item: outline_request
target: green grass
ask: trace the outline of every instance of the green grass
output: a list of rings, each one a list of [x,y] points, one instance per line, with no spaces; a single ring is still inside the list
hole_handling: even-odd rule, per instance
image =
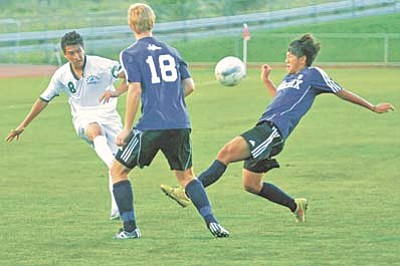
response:
[[[130,241],[115,241],[110,238],[119,228],[120,223],[108,221],[109,203],[106,169],[87,144],[75,135],[65,97],[58,97],[25,131],[18,143],[0,143],[0,214],[0,265],[248,265],[395,265],[399,260],[400,240],[399,189],[400,129],[398,112],[382,115],[378,115],[343,101],[332,95],[319,96],[313,107],[288,140],[285,148],[278,158],[281,168],[271,172],[265,179],[279,186],[292,195],[308,197],[310,204],[308,222],[300,225],[294,223],[294,217],[285,209],[241,191],[241,163],[232,164],[219,182],[207,190],[217,216],[222,224],[231,231],[230,239],[213,239],[193,207],[181,209],[158,190],[161,183],[176,184],[175,180],[162,155],[157,156],[151,167],[142,170],[136,169],[130,174],[135,190],[135,207],[143,238]],[[187,100],[193,126],[194,166],[197,173],[207,167],[223,144],[254,125],[270,99],[259,79],[259,71],[251,68],[248,78],[235,88],[220,87],[213,79],[212,69],[194,69],[193,73],[198,89]],[[400,102],[398,69],[332,69],[327,72],[342,85],[374,102],[391,102],[399,108]],[[25,78],[21,79],[1,79],[0,83],[3,93],[0,99],[0,131],[3,137],[22,120],[33,102],[48,82],[48,78]],[[281,68],[271,73],[277,84],[284,73]],[[124,96],[119,103],[120,113],[124,113]]]

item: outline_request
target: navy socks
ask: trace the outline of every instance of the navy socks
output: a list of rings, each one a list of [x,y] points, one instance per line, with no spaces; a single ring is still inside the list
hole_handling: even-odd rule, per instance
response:
[[[215,160],[209,168],[203,172],[198,176],[198,180],[200,180],[204,187],[208,187],[210,185],[214,183],[222,176],[228,166],[224,165],[221,161]]]
[[[296,204],[293,198],[289,196],[279,188],[272,184],[264,182],[261,190],[258,194],[258,196],[260,196],[280,205],[287,207],[293,212],[294,212],[296,208]]]
[[[204,188],[202,184],[199,180],[195,179],[194,179],[185,187],[185,191],[187,195],[195,206],[200,214],[204,219],[207,225],[211,222],[217,222],[212,212],[210,203],[209,202],[207,195]]]
[[[133,191],[129,180],[125,180],[114,184],[113,189],[114,196],[122,218],[124,225],[124,230],[130,232],[137,228],[133,204]]]

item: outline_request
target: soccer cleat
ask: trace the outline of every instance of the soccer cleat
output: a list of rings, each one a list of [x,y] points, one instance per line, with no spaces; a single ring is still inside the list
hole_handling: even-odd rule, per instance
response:
[[[140,238],[141,236],[141,234],[139,228],[134,229],[132,232],[128,232],[121,228],[119,233],[117,233],[114,237],[114,239],[121,239],[119,240],[131,239]]]
[[[188,207],[186,206],[190,205],[191,201],[187,196],[185,193],[185,190],[181,187],[176,187],[174,188],[170,186],[166,185],[161,185],[161,190],[169,197],[174,200],[182,207]]]
[[[110,220],[119,220],[121,218],[120,215],[119,210],[111,210],[110,215]]]
[[[207,226],[210,231],[212,234],[214,236],[218,238],[229,237],[229,231],[228,231],[225,229],[219,224],[215,222],[212,222],[207,225]]]
[[[306,213],[308,205],[308,203],[307,199],[301,198],[297,198],[296,197],[295,202],[297,206],[295,211],[294,212],[294,213],[296,217],[296,221],[297,223],[301,223],[305,222],[306,217]]]

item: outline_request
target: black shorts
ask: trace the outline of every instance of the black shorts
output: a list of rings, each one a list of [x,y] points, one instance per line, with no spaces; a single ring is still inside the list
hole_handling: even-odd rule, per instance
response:
[[[245,160],[244,163],[243,168],[253,172],[260,173],[264,173],[274,168],[278,168],[279,166],[278,162],[274,159],[272,157],[280,153],[283,148],[284,143],[277,128],[271,123],[266,121],[263,121],[256,125],[255,127],[241,135],[246,141],[250,147],[251,157]]]
[[[168,161],[171,170],[176,170],[183,171],[192,167],[192,151],[190,137],[190,129],[153,130],[144,131],[134,129],[128,137],[126,141],[127,145],[118,151],[115,157],[117,161],[118,161],[126,167],[131,169],[138,165],[141,168],[150,164],[160,149]]]

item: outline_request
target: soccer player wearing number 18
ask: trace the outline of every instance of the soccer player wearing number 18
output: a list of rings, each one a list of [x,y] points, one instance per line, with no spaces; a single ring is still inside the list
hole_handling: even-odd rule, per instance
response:
[[[202,184],[195,178],[192,167],[192,149],[190,139],[191,126],[184,98],[194,90],[194,82],[190,75],[186,64],[175,49],[153,37],[152,30],[155,20],[154,11],[147,5],[139,3],[130,6],[128,13],[128,22],[137,41],[121,52],[120,59],[129,85],[128,89],[124,127],[117,139],[117,143],[123,147],[117,154],[111,169],[111,173],[114,185],[114,193],[123,221],[123,228],[114,237],[118,239],[140,238],[140,232],[136,224],[136,219],[133,204],[133,191],[128,176],[129,172],[136,166],[140,168],[150,165],[157,152],[161,150],[167,160],[179,183],[186,189],[186,193],[196,207],[214,237],[228,237],[230,233],[220,225],[213,214],[209,201]],[[142,103],[142,114],[133,129],[133,124],[138,108],[140,99]]]

